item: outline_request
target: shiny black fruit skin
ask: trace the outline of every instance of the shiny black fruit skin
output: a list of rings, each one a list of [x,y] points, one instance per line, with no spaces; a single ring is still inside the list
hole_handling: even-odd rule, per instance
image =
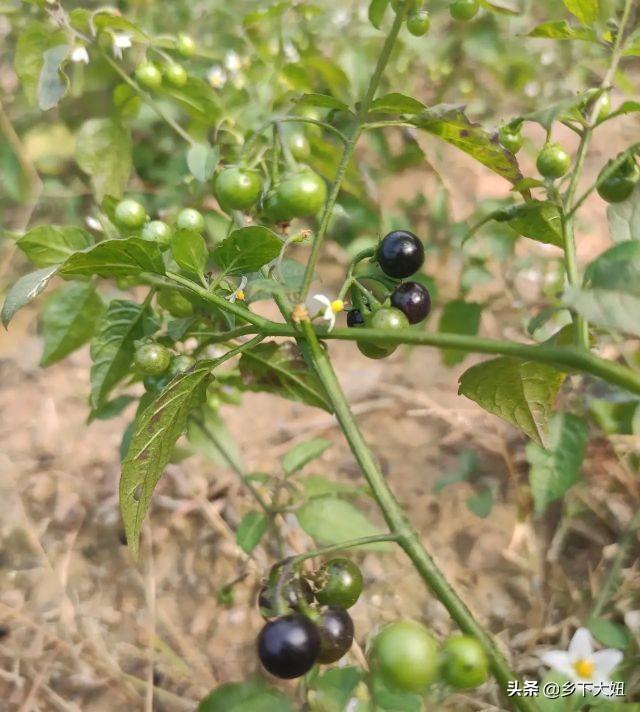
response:
[[[328,607],[315,622],[320,635],[320,650],[318,662],[322,664],[329,664],[337,661],[345,655],[352,646],[354,635],[354,624],[348,612],[342,607]]]
[[[401,230],[391,232],[385,236],[378,246],[377,259],[381,269],[388,276],[397,279],[404,279],[414,274],[422,267],[424,260],[424,247],[418,236],[408,231]]]
[[[364,319],[360,310],[356,309],[351,309],[347,314],[347,327],[356,327],[364,325]]]
[[[431,308],[431,298],[428,290],[422,285],[416,282],[404,282],[396,287],[390,298],[391,305],[404,313],[410,324],[415,324],[424,320],[430,312]]]
[[[260,632],[257,643],[259,659],[266,670],[274,676],[284,679],[291,679],[299,677],[308,672],[317,661],[320,651],[320,634],[314,623],[308,618],[300,614],[292,614],[267,623]]]
[[[309,606],[315,599],[310,585],[306,580],[302,579],[293,580],[286,582],[282,587],[282,596],[285,604],[295,611],[298,611],[298,602],[301,596]],[[261,587],[258,597],[258,606],[263,617],[267,618],[274,618],[277,614],[277,608],[275,598],[275,586],[271,586],[267,583]]]

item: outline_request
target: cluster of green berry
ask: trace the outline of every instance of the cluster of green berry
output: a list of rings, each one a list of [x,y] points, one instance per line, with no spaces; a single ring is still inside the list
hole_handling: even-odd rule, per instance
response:
[[[346,609],[354,605],[362,592],[363,580],[359,567],[346,558],[335,558],[327,561],[319,570],[302,575],[287,570],[286,565],[277,565],[273,567],[259,594],[258,605],[262,616],[268,621],[259,634],[257,643],[259,659],[266,670],[276,677],[290,679],[302,676],[316,664],[330,664],[342,658],[351,647],[354,635],[354,624]]]
[[[397,12],[402,9],[406,2],[409,6],[406,24],[408,31],[413,35],[419,37],[423,36],[429,31],[431,24],[431,20],[429,12],[423,6],[423,0],[391,0],[392,7]],[[474,18],[480,9],[480,4],[479,0],[453,0],[449,7],[449,11],[452,18],[458,21],[468,21]]]
[[[281,563],[273,567],[259,594],[258,601],[260,612],[267,622],[259,634],[257,643],[258,655],[263,667],[274,676],[284,679],[292,679],[305,675],[315,664],[329,664],[337,661],[347,653],[353,643],[354,624],[347,610],[357,602],[363,587],[363,576],[358,566],[345,557],[328,560],[318,571],[299,574]],[[372,670],[381,675],[389,686],[405,691],[420,692],[439,679],[455,688],[466,689],[482,685],[488,677],[488,660],[480,644],[473,637],[458,635],[450,637],[441,646],[424,626],[414,621],[400,620],[385,626],[373,639],[369,652]]]
[[[134,199],[124,199],[116,204],[113,215],[115,224],[124,231],[140,232],[140,236],[144,239],[156,242],[162,251],[169,248],[174,231],[166,222],[159,220],[150,220],[143,205]],[[190,230],[199,233],[204,232],[205,224],[203,215],[195,209],[185,208],[178,213],[175,224],[178,229]]]
[[[393,290],[382,305],[373,308],[364,300],[361,308],[354,308],[348,312],[347,323],[349,327],[367,326],[375,329],[400,330],[423,321],[428,315],[431,309],[431,299],[428,289],[418,281],[401,281]],[[410,231],[398,230],[389,233],[380,241],[376,253],[377,263],[386,276],[396,280],[404,280],[418,272],[424,263],[424,246],[418,237]],[[386,343],[358,342],[358,349],[367,357],[377,359],[385,358],[396,350],[396,345]]]
[[[179,88],[186,86],[188,79],[188,73],[179,62],[169,59],[161,66],[151,61],[146,60],[138,64],[135,70],[135,78],[138,84],[149,91],[157,91],[164,82],[170,87]],[[174,50],[184,58],[190,58],[194,56],[196,49],[194,41],[189,35],[181,34],[176,38]]]

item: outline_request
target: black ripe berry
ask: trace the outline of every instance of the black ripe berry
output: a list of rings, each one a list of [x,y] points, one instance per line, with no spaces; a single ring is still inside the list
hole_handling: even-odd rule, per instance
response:
[[[291,679],[299,677],[308,672],[317,661],[320,651],[320,637],[317,627],[310,619],[300,614],[291,614],[267,623],[260,632],[258,639],[258,653],[261,663],[268,672],[277,677],[284,679]]]
[[[347,314],[347,327],[356,327],[364,325],[364,319],[360,310],[356,309],[351,309]]]
[[[429,292],[424,286],[416,282],[404,282],[396,287],[390,298],[391,305],[404,313],[410,324],[415,324],[425,319],[429,314],[431,307],[431,300]]]
[[[316,622],[320,636],[320,651],[318,662],[325,664],[336,662],[346,654],[353,644],[354,630],[353,622],[347,611],[343,608],[335,606],[328,608],[322,612]]]
[[[404,279],[416,273],[421,267],[424,261],[424,246],[418,237],[409,231],[400,230],[391,232],[385,236],[378,246],[377,255],[378,262],[383,272],[390,277],[398,279]]]

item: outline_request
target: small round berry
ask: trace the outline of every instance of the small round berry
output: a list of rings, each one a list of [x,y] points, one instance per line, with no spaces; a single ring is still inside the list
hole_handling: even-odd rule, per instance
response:
[[[405,314],[398,309],[393,307],[389,308],[383,307],[374,312],[370,322],[371,329],[400,330],[409,327],[409,322]]]
[[[370,342],[357,342],[357,346],[359,350],[365,357],[376,360],[383,359],[389,356],[397,349],[397,345],[380,345]]]
[[[303,131],[299,130],[292,133],[289,138],[288,145],[290,151],[295,160],[300,161],[305,161],[309,156],[311,152],[311,149],[309,141],[307,137]]]
[[[234,210],[248,210],[257,202],[262,190],[262,182],[259,174],[255,171],[237,167],[230,167],[222,170],[218,175],[215,181],[215,191],[218,199],[223,207]]]
[[[391,0],[391,4],[393,9],[396,13],[402,9],[405,4],[408,5],[408,12],[411,13],[415,12],[420,9],[422,4],[422,0]]]
[[[543,177],[550,179],[557,179],[565,175],[569,170],[571,163],[570,157],[562,147],[556,144],[549,144],[545,145],[538,155],[536,164],[538,170]]]
[[[351,309],[347,314],[347,326],[352,328],[354,327],[363,326],[365,322],[361,312],[359,309]]]
[[[437,642],[426,628],[418,622],[407,620],[391,623],[381,630],[373,641],[372,648],[372,665],[390,685],[406,691],[421,692],[438,678],[440,662]]]
[[[454,0],[454,2],[450,5],[449,10],[452,18],[459,21],[468,21],[474,18],[480,8],[479,0]]]
[[[185,318],[194,314],[194,307],[192,303],[180,290],[170,288],[161,290],[158,294],[157,301],[159,306],[165,309],[173,316],[179,318]]]
[[[502,146],[513,154],[517,154],[522,147],[523,143],[523,139],[521,131],[519,127],[516,129],[509,125],[501,125],[499,128],[498,135],[499,141]]]
[[[188,79],[188,75],[183,66],[177,63],[170,63],[164,69],[164,76],[168,84],[177,88],[183,88],[187,83]]]
[[[327,189],[325,181],[311,169],[307,168],[285,177],[277,188],[277,196],[284,210],[288,211],[292,217],[302,217],[313,216],[324,206],[327,196]]]
[[[354,635],[354,624],[349,614],[344,608],[337,606],[332,606],[324,610],[315,621],[320,637],[320,650],[318,662],[322,664],[328,664],[336,662],[344,656],[352,646]]]
[[[320,650],[320,636],[317,628],[309,618],[300,614],[291,614],[267,623],[259,634],[257,644],[259,658],[264,668],[274,676],[284,679],[291,679],[299,677],[307,673],[317,661]]]
[[[183,354],[176,356],[172,361],[168,373],[172,377],[190,370],[196,363],[196,359],[188,355]]]
[[[183,57],[188,58],[193,57],[196,50],[196,46],[194,41],[190,35],[184,34],[179,34],[177,38],[176,45],[176,49]]]
[[[282,203],[277,190],[268,193],[263,199],[261,208],[263,217],[267,220],[276,223],[286,223],[290,222],[293,216],[290,212]]]
[[[415,273],[422,267],[424,260],[424,246],[416,235],[408,231],[399,230],[388,233],[380,243],[377,250],[377,259],[381,269],[387,275],[396,279],[403,279],[409,277]]]
[[[315,597],[318,602],[330,606],[337,606],[347,609],[354,605],[362,592],[363,584],[362,574],[358,566],[347,558],[338,557],[327,561],[316,574],[314,578],[316,585]]]
[[[406,317],[410,324],[415,324],[424,320],[430,312],[431,308],[431,298],[429,292],[426,287],[416,282],[405,282],[398,285],[393,292],[390,299],[391,305],[395,308],[400,310]]]
[[[119,202],[116,206],[114,216],[116,224],[121,227],[129,229],[136,229],[140,228],[145,224],[147,217],[144,207],[137,201],[130,199],[126,199]]]
[[[162,74],[159,68],[152,62],[142,62],[137,67],[135,71],[135,77],[138,83],[145,88],[151,90],[158,89],[162,83]]]
[[[300,605],[299,601],[304,601],[304,605],[310,605],[314,599],[313,591],[305,578],[293,578],[284,583],[281,590],[282,602],[287,606],[294,611],[300,611]],[[275,581],[270,575],[270,582],[263,585],[260,590],[258,597],[258,606],[260,611],[264,618],[272,618],[278,615],[278,607],[276,604],[276,598],[277,576]]]
[[[407,30],[413,35],[417,37],[423,36],[429,31],[431,23],[429,12],[425,10],[418,10],[410,15],[407,20]]]
[[[451,637],[445,641],[442,650],[442,676],[447,683],[458,689],[474,688],[481,685],[488,679],[489,669],[487,656],[479,642],[473,637],[461,635]]]
[[[157,243],[161,249],[165,249],[169,247],[172,235],[172,230],[169,225],[162,221],[158,220],[147,222],[142,231],[142,238]]]
[[[168,369],[171,362],[171,355],[168,349],[160,344],[152,343],[148,343],[140,346],[136,349],[134,359],[136,365],[141,372],[150,376],[157,376],[163,373]]]
[[[199,233],[203,232],[205,225],[204,217],[199,211],[190,208],[186,208],[181,210],[177,217],[176,222],[178,228],[181,229],[191,230]]]
[[[614,173],[608,177],[597,186],[598,193],[602,199],[609,203],[618,203],[627,200],[633,192],[640,179],[640,170],[635,160],[629,159]]]

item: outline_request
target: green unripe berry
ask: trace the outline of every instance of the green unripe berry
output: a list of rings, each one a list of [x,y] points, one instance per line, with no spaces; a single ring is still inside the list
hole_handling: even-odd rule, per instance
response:
[[[171,362],[171,355],[168,349],[160,344],[152,343],[146,343],[137,348],[135,354],[135,363],[138,369],[143,373],[150,376],[157,376],[163,373],[168,369]]]
[[[156,90],[162,85],[162,74],[159,68],[151,62],[143,62],[138,65],[135,71],[135,77],[138,83],[143,87],[149,90]]]
[[[196,50],[196,46],[194,41],[189,35],[185,34],[179,34],[177,38],[176,45],[176,49],[179,54],[186,58],[190,58],[194,56]]]
[[[557,144],[549,144],[544,146],[537,158],[536,166],[541,175],[546,178],[554,180],[563,176],[568,172],[571,165],[571,161],[570,157],[562,147]]]
[[[515,155],[522,147],[523,143],[523,139],[521,131],[519,127],[516,129],[509,125],[503,125],[499,127],[498,136],[500,144],[506,149]]]
[[[293,157],[298,161],[305,161],[309,156],[311,152],[310,144],[308,139],[303,131],[295,131],[290,137],[288,143],[289,149]]]
[[[166,249],[169,247],[172,235],[172,229],[165,222],[158,220],[147,222],[142,231],[142,238],[146,240],[152,241],[157,243],[161,249]]]
[[[431,22],[429,12],[425,10],[418,10],[410,15],[407,20],[407,30],[413,35],[419,37],[424,36],[429,31]]]
[[[200,233],[204,231],[205,223],[203,215],[197,210],[189,208],[182,209],[177,217],[176,222],[178,228],[180,229],[191,230]]]
[[[145,224],[147,217],[145,209],[139,202],[131,199],[126,199],[119,202],[115,207],[114,217],[116,224],[120,227],[133,230],[140,228]]]
[[[480,8],[479,0],[455,0],[449,7],[450,14],[453,19],[460,21],[468,21],[474,18]]]
[[[447,683],[458,689],[467,689],[480,686],[488,679],[489,667],[487,656],[477,639],[464,635],[456,635],[446,640],[442,649],[442,665],[441,670],[442,676]]]
[[[188,74],[182,65],[175,63],[165,65],[164,72],[164,76],[167,83],[172,86],[178,88],[184,87],[188,80]]]

